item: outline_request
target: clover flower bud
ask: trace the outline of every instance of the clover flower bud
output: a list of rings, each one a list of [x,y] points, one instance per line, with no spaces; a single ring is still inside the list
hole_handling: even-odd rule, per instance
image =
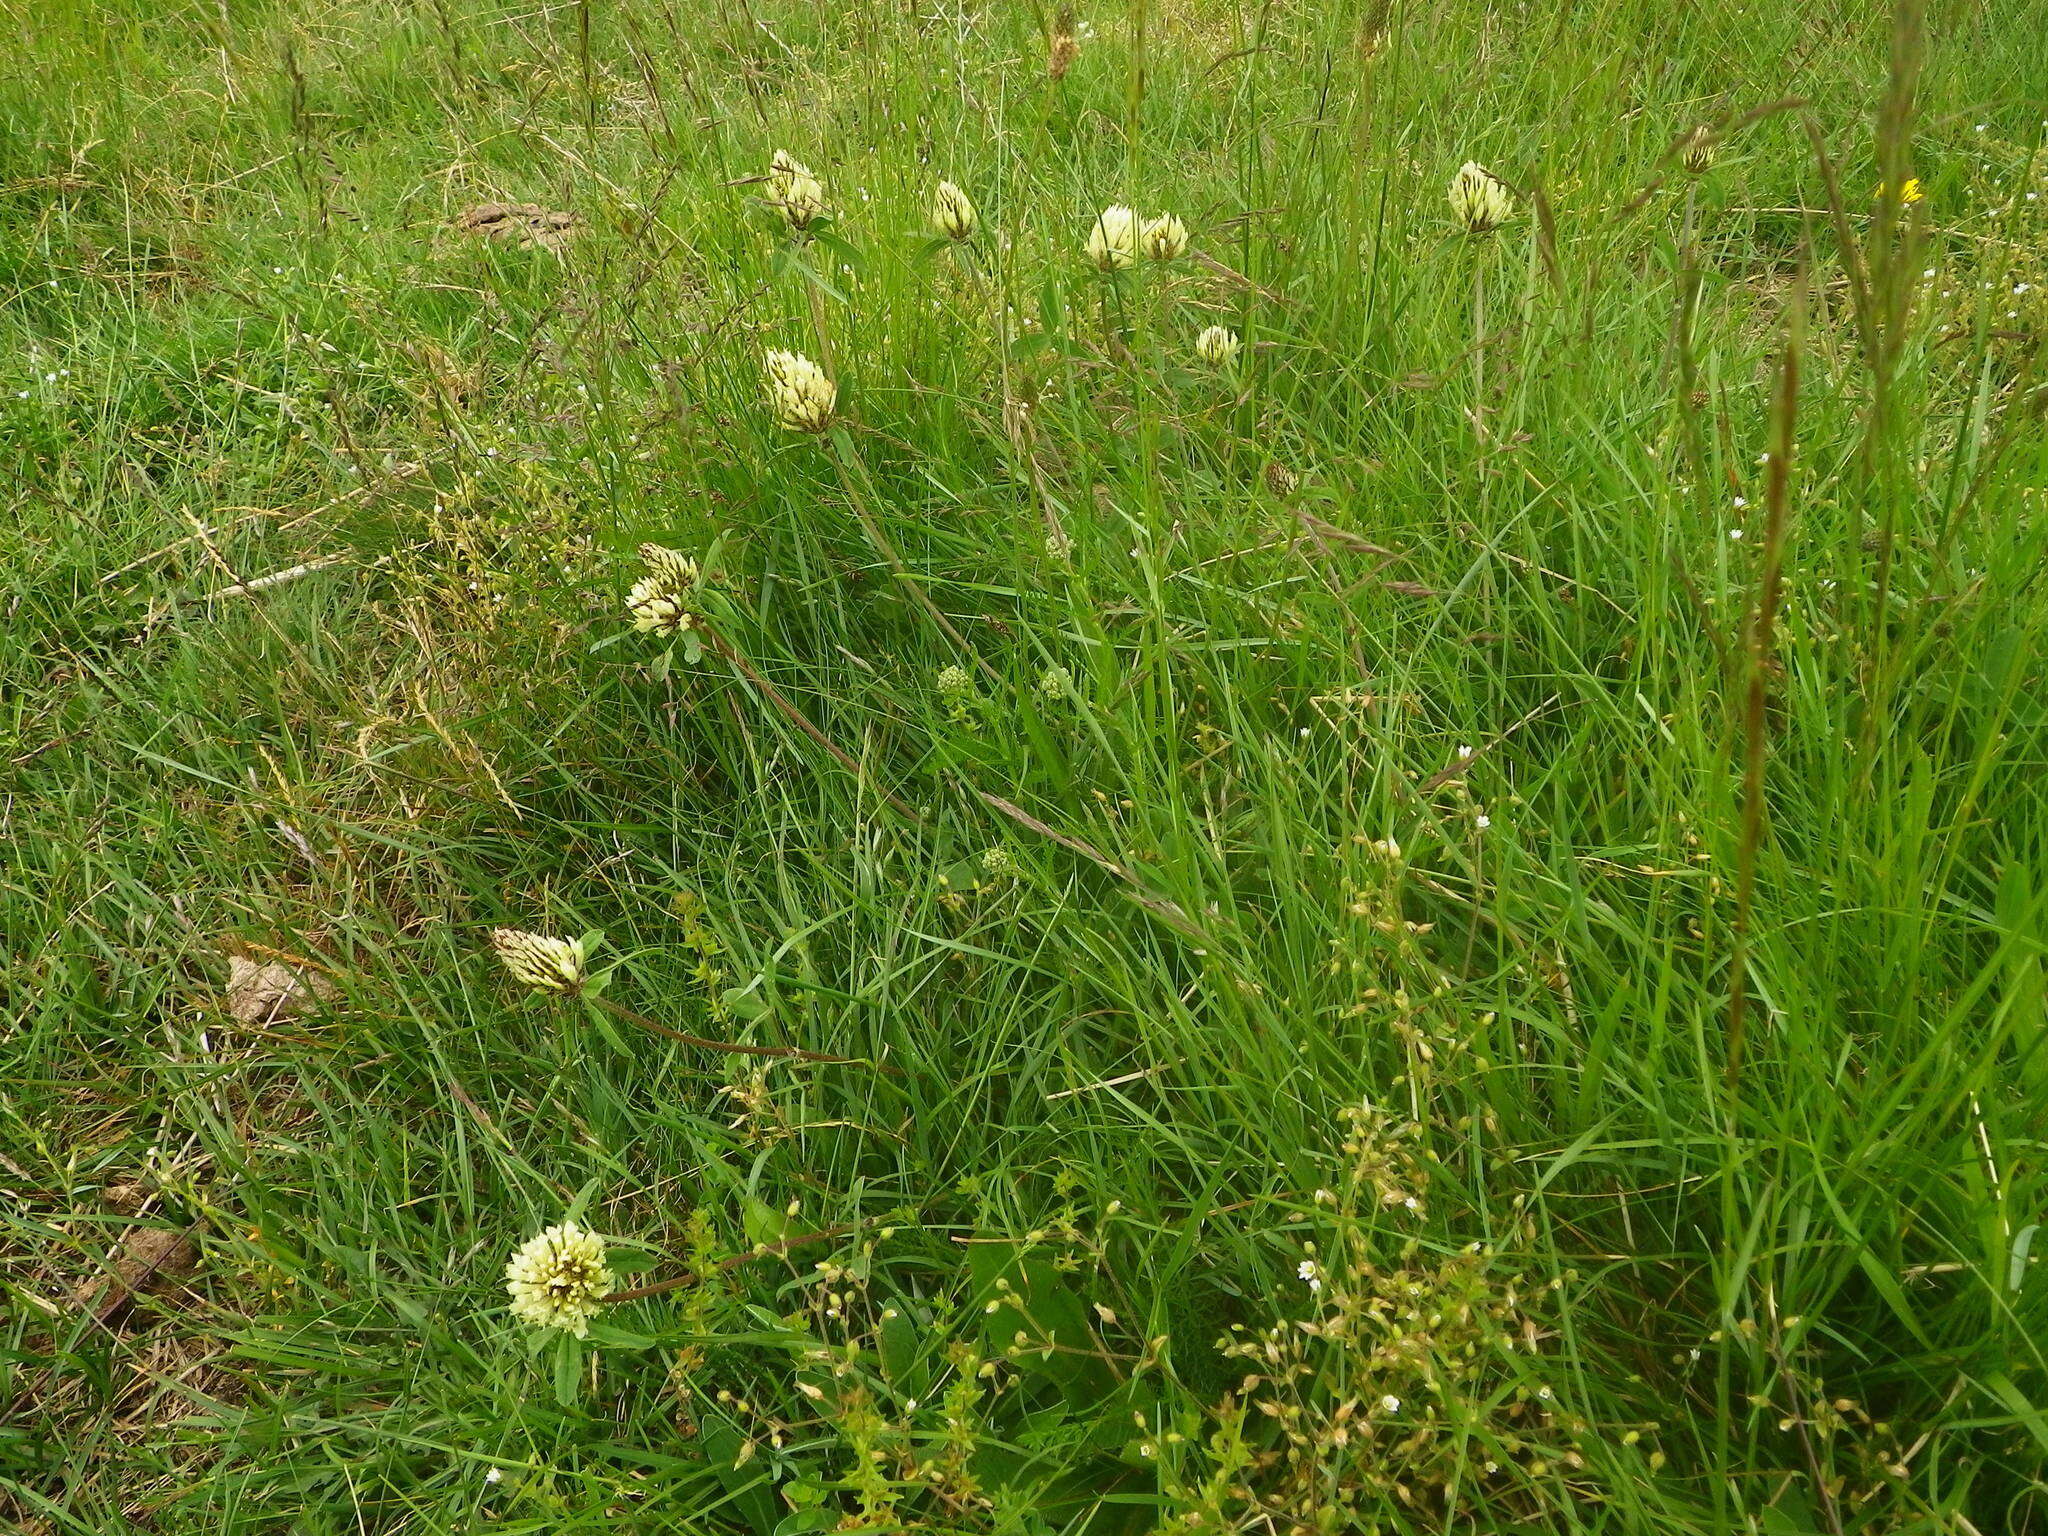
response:
[[[522,984],[536,990],[570,995],[581,990],[588,979],[584,949],[580,940],[567,940],[509,928],[500,928],[493,930],[490,942],[509,974]]]
[[[1153,260],[1174,260],[1185,254],[1189,245],[1189,233],[1184,223],[1172,214],[1166,212],[1143,224],[1140,242],[1144,255]]]
[[[1493,231],[1512,217],[1514,210],[1513,194],[1506,184],[1479,163],[1468,161],[1460,168],[1449,189],[1449,198],[1454,213],[1469,233],[1476,235]]]
[[[1112,272],[1129,268],[1136,263],[1139,250],[1140,225],[1137,214],[1127,205],[1115,204],[1102,210],[1094,222],[1084,248],[1088,259],[1099,271]]]
[[[836,386],[816,363],[797,353],[770,349],[764,360],[770,406],[779,424],[790,430],[814,433],[823,432],[832,422],[836,401]]]
[[[1205,329],[1196,340],[1195,351],[1198,358],[1204,363],[1214,368],[1223,369],[1232,365],[1238,357],[1242,343],[1236,332],[1224,326],[1216,325]]]
[[[930,209],[930,223],[936,234],[955,242],[963,242],[971,238],[976,229],[978,221],[977,211],[966,193],[954,182],[942,180],[937,187]]]

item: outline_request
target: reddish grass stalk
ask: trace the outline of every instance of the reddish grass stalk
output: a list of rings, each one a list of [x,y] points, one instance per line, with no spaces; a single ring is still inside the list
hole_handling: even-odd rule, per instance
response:
[[[1730,953],[1731,998],[1726,1047],[1725,1079],[1731,1123],[1739,1096],[1748,1005],[1748,951],[1757,851],[1762,838],[1768,721],[1769,680],[1782,587],[1783,558],[1789,519],[1790,479],[1797,408],[1806,283],[1803,273],[1792,291],[1787,335],[1772,414],[1772,444],[1766,478],[1766,522],[1758,596],[1747,634],[1748,680],[1744,716],[1745,752],[1735,912]]]

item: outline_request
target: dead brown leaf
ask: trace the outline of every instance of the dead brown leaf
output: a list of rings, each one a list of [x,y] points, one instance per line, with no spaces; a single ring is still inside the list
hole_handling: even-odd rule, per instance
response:
[[[243,1025],[260,1026],[273,1024],[293,1017],[332,996],[336,988],[327,978],[277,961],[262,962],[237,954],[229,956],[230,974],[227,991],[228,1012]]]
[[[113,1265],[113,1276],[86,1281],[74,1290],[73,1299],[77,1306],[90,1309],[101,1323],[111,1323],[137,1296],[189,1277],[197,1268],[198,1250],[192,1238],[197,1227],[178,1230],[156,1227],[131,1228]]]
[[[573,212],[549,210],[537,204],[510,204],[493,202],[477,205],[459,216],[455,226],[463,232],[514,243],[521,249],[537,247],[556,252],[563,250],[572,234],[581,227],[582,220]]]

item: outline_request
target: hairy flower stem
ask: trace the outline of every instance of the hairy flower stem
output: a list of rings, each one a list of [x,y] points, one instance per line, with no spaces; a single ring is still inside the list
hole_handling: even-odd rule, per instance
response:
[[[1787,530],[1791,463],[1797,414],[1805,282],[1803,278],[1795,285],[1788,307],[1788,330],[1772,417],[1772,442],[1766,474],[1766,523],[1758,594],[1747,637],[1748,678],[1744,717],[1745,756],[1737,863],[1736,901],[1729,963],[1731,992],[1725,1063],[1725,1086],[1732,1134],[1739,1102],[1749,992],[1748,953],[1758,848],[1762,840],[1765,768],[1768,752],[1768,699]]]
[[[1474,396],[1472,416],[1477,444],[1483,454],[1487,444],[1485,387],[1486,321],[1485,288],[1485,250],[1476,252],[1473,283],[1474,363]]]

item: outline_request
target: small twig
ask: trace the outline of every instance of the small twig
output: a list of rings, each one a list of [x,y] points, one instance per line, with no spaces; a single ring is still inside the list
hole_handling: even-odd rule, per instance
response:
[[[336,554],[300,564],[289,568],[227,586],[209,594],[211,599],[252,594],[293,581],[305,576],[343,563],[348,556]]]

